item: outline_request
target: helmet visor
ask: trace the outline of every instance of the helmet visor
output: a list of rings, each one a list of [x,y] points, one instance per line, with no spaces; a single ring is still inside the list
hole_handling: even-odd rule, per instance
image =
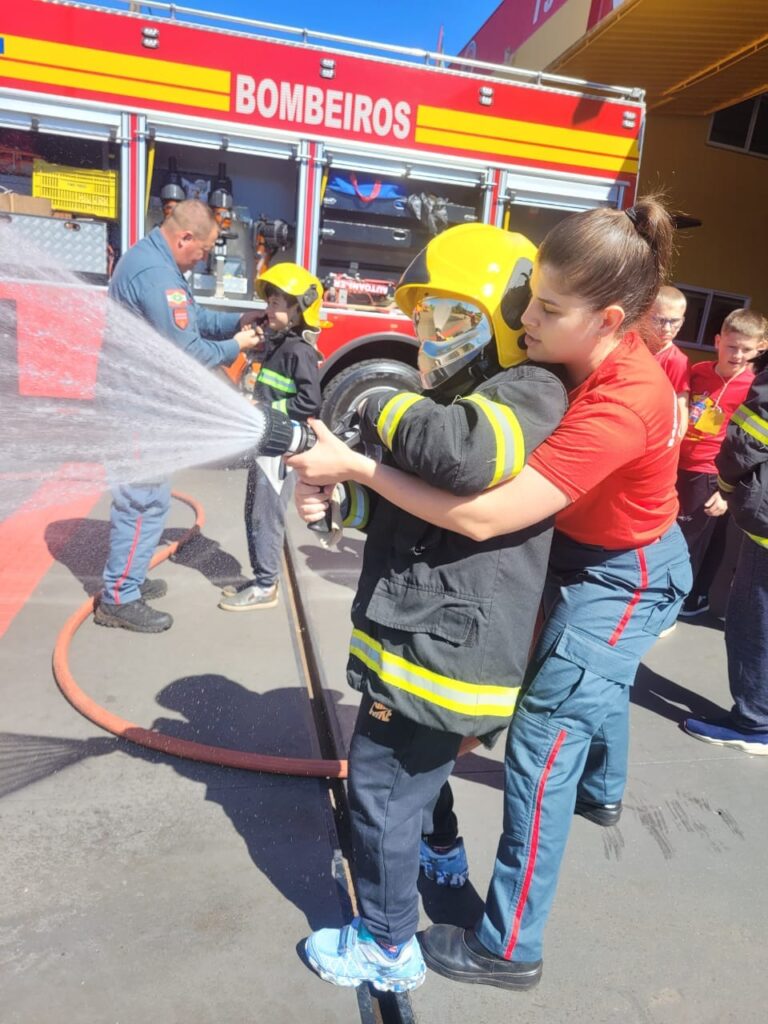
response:
[[[418,365],[424,388],[434,388],[453,376],[473,359],[492,339],[493,333],[490,321],[481,308],[469,302],[456,298],[427,296],[417,303],[412,314],[415,331],[420,344],[418,358]]]

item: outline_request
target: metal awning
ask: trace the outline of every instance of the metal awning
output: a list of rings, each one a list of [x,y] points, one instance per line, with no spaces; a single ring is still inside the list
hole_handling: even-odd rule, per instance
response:
[[[737,4],[723,0],[627,0],[546,68],[548,72],[601,81],[627,81],[646,89],[648,109],[679,115],[706,115],[768,91],[768,0],[738,0]]]

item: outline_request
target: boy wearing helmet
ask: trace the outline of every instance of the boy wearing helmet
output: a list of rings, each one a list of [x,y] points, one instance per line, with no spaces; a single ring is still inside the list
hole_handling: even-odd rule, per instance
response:
[[[267,304],[265,320],[253,329],[263,344],[261,365],[252,395],[257,402],[270,405],[297,421],[318,415],[321,401],[316,342],[321,326],[322,285],[316,277],[295,263],[281,263],[267,270],[255,283],[256,292]],[[285,509],[290,489],[285,483],[284,467],[280,458],[261,457],[251,462],[248,474],[245,505],[245,523],[253,578],[239,587],[227,587],[222,592],[218,607],[227,611],[247,611],[274,607],[278,602],[277,586],[285,526]]]
[[[349,792],[353,853],[360,917],[345,928],[314,932],[305,943],[308,961],[325,980],[348,987],[366,981],[383,990],[404,991],[422,983],[426,969],[417,941],[419,862],[440,884],[462,884],[466,877],[466,861],[445,787],[464,737],[479,737],[489,746],[510,721],[524,672],[547,567],[553,521],[482,543],[429,525],[354,483],[345,484],[345,523],[368,530],[362,571],[352,610],[353,630],[347,671],[349,684],[363,695],[349,754]],[[383,446],[387,460],[435,485],[465,496],[489,488],[519,473],[529,455],[556,427],[566,409],[566,391],[550,369],[525,362],[521,316],[529,300],[529,279],[536,248],[524,237],[488,225],[468,224],[452,228],[435,237],[406,270],[395,293],[399,307],[412,317],[420,345],[418,361],[425,392],[373,395],[360,410],[362,437]],[[430,834],[431,847],[422,845],[422,834]],[[435,810],[440,796],[440,823]]]

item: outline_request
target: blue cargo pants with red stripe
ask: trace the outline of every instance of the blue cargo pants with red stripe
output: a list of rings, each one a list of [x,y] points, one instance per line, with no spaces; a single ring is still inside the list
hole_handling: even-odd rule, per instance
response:
[[[476,933],[482,944],[498,955],[517,962],[541,959],[544,928],[552,903],[577,795],[599,803],[612,803],[622,798],[627,772],[629,691],[641,658],[664,628],[671,626],[692,583],[687,547],[678,526],[674,524],[659,540],[640,549],[613,551],[579,544],[557,533],[554,539],[545,598],[546,617],[509,730],[505,758],[505,800],[503,828],[483,919]]]
[[[140,598],[140,587],[146,577],[150,561],[160,540],[170,506],[170,480],[155,483],[118,486],[113,489],[110,519],[109,550],[103,576],[103,587],[101,599],[104,604],[125,604]]]

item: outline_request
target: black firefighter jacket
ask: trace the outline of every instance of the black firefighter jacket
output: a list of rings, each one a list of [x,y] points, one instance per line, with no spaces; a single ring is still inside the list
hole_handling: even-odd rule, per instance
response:
[[[265,347],[262,357],[262,362],[254,390],[254,398],[285,413],[292,419],[305,420],[309,417],[318,415],[321,402],[321,393],[317,350],[296,332],[290,331],[275,333],[265,328]]]
[[[347,672],[349,685],[421,724],[463,735],[481,736],[489,744],[507,724],[513,712],[526,664],[546,572],[553,525],[551,519],[519,532],[481,542],[430,525],[355,484],[348,484],[345,525],[368,529],[362,571],[352,609],[353,630]],[[555,429],[567,406],[566,391],[557,377],[545,368],[526,363],[501,372],[456,401],[403,392],[367,404],[362,429],[375,429],[388,461],[434,485],[458,495],[472,495],[518,474],[528,455]]]
[[[745,402],[739,406],[732,416],[727,429],[726,437],[716,459],[719,488],[728,501],[728,506],[736,524],[761,546],[768,547],[768,368],[755,377]]]

